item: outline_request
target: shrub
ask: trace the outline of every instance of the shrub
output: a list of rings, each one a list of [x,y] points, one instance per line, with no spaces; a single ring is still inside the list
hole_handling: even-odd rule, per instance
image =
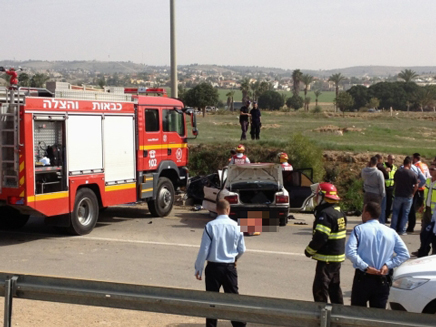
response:
[[[314,113],[321,113],[322,111],[322,107],[318,105],[317,106],[316,105],[312,111]]]
[[[284,101],[282,97],[279,92],[273,91],[266,91],[259,96],[258,102],[259,108],[263,109],[267,109],[278,110],[284,105]]]
[[[346,190],[342,197],[342,206],[343,210],[348,211],[361,211],[363,208],[363,180],[358,178],[354,178],[346,182],[347,185],[341,185],[340,189]]]
[[[281,107],[279,111],[282,112],[289,112],[292,110],[288,107],[286,106],[282,106],[284,107]]]
[[[290,108],[297,110],[303,107],[304,103],[304,102],[303,98],[297,95],[293,95],[293,96],[287,99],[286,101],[286,105]]]
[[[294,166],[295,169],[302,168],[312,168],[314,172],[314,181],[321,181],[324,172],[323,167],[323,163],[322,150],[312,141],[300,134],[296,134],[285,140],[261,140],[255,143],[244,142],[246,149],[246,154],[249,158],[251,162],[274,162],[278,163],[277,154],[282,151],[287,153],[290,159],[290,163]],[[209,174],[228,165],[228,160],[230,157],[230,150],[236,146],[239,142],[229,143],[211,144],[189,145],[190,159],[189,167],[191,176]]]

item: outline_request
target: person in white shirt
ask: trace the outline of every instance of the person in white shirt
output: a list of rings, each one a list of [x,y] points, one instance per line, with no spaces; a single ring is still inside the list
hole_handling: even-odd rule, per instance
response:
[[[246,250],[243,233],[237,223],[228,216],[230,212],[230,203],[224,199],[217,202],[217,217],[206,225],[203,234],[200,248],[195,265],[195,275],[198,280],[202,280],[202,273],[206,259],[208,263],[205,270],[206,284],[206,291],[219,292],[222,285],[225,293],[230,293],[239,294],[238,287],[238,277],[236,267],[236,262]],[[213,327],[217,326],[217,320],[206,318],[206,327]],[[246,323],[232,321],[232,327],[241,327],[246,326]]]

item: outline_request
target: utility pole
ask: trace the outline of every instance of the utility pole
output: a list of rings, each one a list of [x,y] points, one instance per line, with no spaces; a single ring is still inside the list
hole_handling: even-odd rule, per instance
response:
[[[176,48],[176,38],[175,15],[175,0],[170,0],[170,24],[171,52],[171,95],[174,99],[178,97],[178,86],[177,71]]]

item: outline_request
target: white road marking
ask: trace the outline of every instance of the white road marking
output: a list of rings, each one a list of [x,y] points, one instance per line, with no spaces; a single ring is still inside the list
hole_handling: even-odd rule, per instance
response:
[[[132,240],[109,238],[98,237],[90,236],[81,236],[79,237],[72,237],[67,239],[72,241],[79,240],[101,241],[112,242],[124,243],[139,244],[153,245],[166,246],[173,246],[191,248],[199,248],[199,245],[188,244],[178,243],[160,242],[152,241]],[[299,256],[303,256],[303,253],[298,253],[277,251],[273,251],[252,249],[247,249],[246,253],[276,254],[275,255]],[[47,234],[43,234],[20,232],[9,232],[9,234],[14,234],[34,236],[43,236],[48,237],[49,240],[61,240],[66,241],[65,237],[58,237],[51,235]]]
[[[83,236],[79,239],[85,239],[99,241],[118,242],[123,243],[146,244],[151,245],[174,246],[180,247],[199,248],[199,245],[185,244],[177,243],[159,242],[151,241],[131,240],[117,239],[86,236]],[[279,251],[255,250],[257,249],[247,249],[247,253],[253,252],[251,253],[274,254],[280,255],[301,256],[305,255],[302,253],[283,252]]]

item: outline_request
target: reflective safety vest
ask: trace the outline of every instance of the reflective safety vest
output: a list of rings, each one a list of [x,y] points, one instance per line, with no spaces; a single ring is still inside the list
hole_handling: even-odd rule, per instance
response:
[[[385,180],[385,183],[386,187],[393,187],[394,185],[394,177],[396,170],[397,172],[398,167],[394,165],[392,165],[391,171],[389,173],[389,178]],[[386,168],[390,168],[385,164],[387,163],[383,163],[383,166]]]
[[[312,240],[306,248],[306,250],[315,260],[327,262],[341,262],[345,260],[345,251],[346,229],[347,220],[345,215],[337,204],[325,203],[315,208],[315,221],[313,227],[313,236]]]
[[[283,170],[286,171],[293,171],[293,169],[292,165],[291,165],[287,162],[285,162],[281,164]]]
[[[243,164],[247,163],[247,156],[243,155],[244,156],[238,157],[236,154],[234,157],[233,155],[233,160],[235,164]]]
[[[414,165],[420,169],[425,178],[429,178],[431,176],[429,170],[428,166],[420,161],[419,161]],[[421,191],[425,189],[424,185],[423,187],[419,188],[420,192]]]
[[[424,189],[424,206],[427,206],[427,202],[431,185],[432,183],[432,178],[428,178],[426,181],[426,183]],[[431,198],[430,202],[431,206],[431,213],[433,214],[435,210],[436,204],[436,185],[433,185],[433,187],[431,191]]]

